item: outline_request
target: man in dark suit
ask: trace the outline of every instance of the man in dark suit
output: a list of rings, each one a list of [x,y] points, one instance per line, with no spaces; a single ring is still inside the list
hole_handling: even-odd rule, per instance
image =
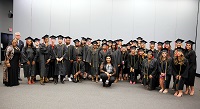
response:
[[[21,51],[24,46],[24,42],[21,40],[20,39],[21,37],[20,32],[16,32],[15,35],[14,39],[17,39],[18,40],[18,44],[17,45],[20,50],[20,53]],[[20,77],[20,70],[19,68],[18,76],[18,80],[22,81],[22,79]],[[11,45],[11,41],[12,42],[11,40],[8,45]]]

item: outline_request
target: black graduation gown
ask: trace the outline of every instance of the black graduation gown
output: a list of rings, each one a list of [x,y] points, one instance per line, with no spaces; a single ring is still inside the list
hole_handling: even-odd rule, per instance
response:
[[[34,61],[36,61],[37,57],[36,56],[36,48],[34,47],[24,47],[23,49],[22,47],[21,56],[21,62],[23,65],[24,73],[24,77],[36,76],[35,75],[35,65],[32,65],[33,60]],[[30,63],[30,65],[27,64],[28,60]]]
[[[162,62],[159,58],[157,63],[158,65],[158,74],[161,75],[161,73],[165,73],[165,76],[163,77],[160,76],[160,78],[164,78],[165,82],[165,88],[168,89],[169,89],[170,81],[171,81],[172,69],[172,58],[168,58],[167,60],[163,61]]]
[[[36,48],[36,55],[35,68],[35,75],[40,75],[40,57],[39,59],[40,48]]]
[[[41,44],[40,45],[40,51],[39,55],[40,59],[40,67],[41,65],[40,70],[40,76],[43,77],[47,77],[48,76],[49,68],[49,63],[46,63],[48,59],[51,59],[51,54],[52,56],[51,52],[52,53],[49,45],[47,46],[43,43]]]
[[[67,61],[63,58],[63,60],[58,62],[56,59],[56,63],[55,61],[56,65],[54,76],[55,75],[56,76],[60,75],[65,76],[66,74],[66,69],[64,63],[64,61]],[[55,58],[57,58],[65,57],[65,56],[67,52],[66,53],[67,48],[66,50],[66,45],[62,44],[62,45],[57,44],[55,48]]]
[[[185,57],[183,65],[177,64],[174,63],[174,61],[173,59],[172,66],[172,70],[174,71],[172,71],[175,78],[177,75],[181,75],[181,79],[176,79],[174,82],[174,84],[178,84],[178,86],[174,89],[179,90],[183,90],[184,83],[187,78],[188,78],[188,74],[189,64],[187,59]]]
[[[91,75],[96,76],[94,75],[98,74],[99,66],[99,58],[98,49],[93,49],[88,55],[89,58],[90,56],[89,61],[90,64],[91,62]]]
[[[71,74],[72,74],[73,62],[74,61],[76,60],[75,53],[74,54],[75,49],[73,45],[66,45],[66,56],[65,54],[64,59],[67,61],[64,61],[64,65],[66,69],[66,73],[68,76],[69,78]]]
[[[83,74],[85,71],[85,66],[84,62],[80,61],[82,62],[79,63],[76,61],[73,62],[73,67],[72,74],[74,75],[79,71]]]
[[[134,82],[132,81],[137,82],[137,74],[138,76],[136,69],[137,71],[137,63],[136,65],[138,58],[138,56],[137,55],[133,55],[129,53],[127,61],[128,62],[127,67],[128,70],[126,71],[129,72],[130,78],[131,81]],[[130,72],[131,67],[132,68],[134,69],[134,72]]]
[[[76,55],[75,60],[77,56],[82,56],[83,54],[83,52],[82,47],[75,47],[74,51],[75,57]]]
[[[142,72],[144,76],[143,78],[143,82],[144,86],[148,85],[148,88],[152,90],[156,89],[154,88],[159,84],[156,84],[158,80],[157,75],[157,59],[155,58],[153,58],[149,63],[147,58],[143,60],[142,65]],[[151,75],[154,77],[150,79],[149,76],[149,75]]]
[[[128,72],[127,66],[128,62],[128,53],[126,52],[122,53],[121,51],[121,55],[120,60],[121,58],[120,63],[120,67],[122,70],[122,74],[127,74]]]
[[[141,78],[140,78],[141,80],[143,76],[142,73],[142,64],[143,60],[147,57],[138,56],[138,59],[136,63],[136,68],[138,73],[136,74],[140,74]]]
[[[99,53],[99,62],[101,63],[105,61],[105,57],[107,56],[109,52],[107,50],[105,51],[101,50]]]
[[[52,54],[50,63],[49,64],[49,69],[48,78],[53,78],[54,76],[56,65],[55,51],[56,46],[55,48],[56,45],[52,46],[54,45],[50,45],[51,54]]]
[[[186,81],[186,85],[193,86],[194,86],[195,77],[197,65],[196,59],[197,55],[196,57],[196,52],[194,50],[188,51],[186,49],[185,53],[185,57],[188,61],[189,62],[188,75],[188,79]]]

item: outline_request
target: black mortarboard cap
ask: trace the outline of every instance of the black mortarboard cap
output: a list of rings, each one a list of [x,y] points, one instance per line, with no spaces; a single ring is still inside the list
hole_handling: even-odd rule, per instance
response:
[[[35,41],[40,41],[40,39],[36,38],[32,41],[37,42]]]
[[[173,41],[166,40],[164,43],[167,44],[169,44]]]
[[[196,43],[190,40],[187,41],[185,43],[193,45],[194,44]]]
[[[42,39],[49,38],[49,35],[46,34],[46,35],[42,37]]]
[[[57,37],[53,35],[49,37],[52,39],[56,39]]]
[[[183,43],[185,41],[183,40],[178,38],[175,42],[178,43]]]
[[[151,41],[148,43],[156,45],[154,44],[158,42],[155,41]]]
[[[74,43],[79,42],[81,42],[77,39],[73,40]]]
[[[33,42],[33,38],[29,37],[28,37],[24,39],[27,40],[32,40]]]

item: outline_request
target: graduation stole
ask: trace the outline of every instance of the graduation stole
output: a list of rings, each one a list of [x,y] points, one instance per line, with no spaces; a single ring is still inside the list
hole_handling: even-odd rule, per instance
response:
[[[167,70],[168,64],[166,63],[168,63],[166,59],[165,66],[165,70],[163,66],[163,60],[161,64],[162,72],[163,70],[164,69],[165,76],[165,80],[166,80]]]

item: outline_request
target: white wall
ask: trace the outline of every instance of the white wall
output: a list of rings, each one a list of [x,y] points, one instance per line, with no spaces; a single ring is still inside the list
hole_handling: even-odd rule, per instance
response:
[[[173,41],[177,38],[189,39],[194,40],[195,38],[195,31],[197,14],[197,4],[198,0],[14,0],[14,32],[19,31],[22,35],[22,39],[28,36],[37,37],[41,37],[46,34],[55,35],[61,34],[65,35],[69,35],[75,38],[80,38],[81,36],[92,37],[93,39],[102,38],[112,39],[123,38],[126,42],[139,36],[144,37],[147,41],[154,40],[159,41],[163,41],[168,39]]]
[[[200,65],[200,15],[199,13],[198,20],[198,25],[197,32],[198,34],[197,35],[196,48],[197,62],[197,66]],[[200,67],[197,67],[197,73],[200,74]],[[200,13],[200,8],[199,11]],[[200,4],[199,3],[199,5],[200,5]]]

